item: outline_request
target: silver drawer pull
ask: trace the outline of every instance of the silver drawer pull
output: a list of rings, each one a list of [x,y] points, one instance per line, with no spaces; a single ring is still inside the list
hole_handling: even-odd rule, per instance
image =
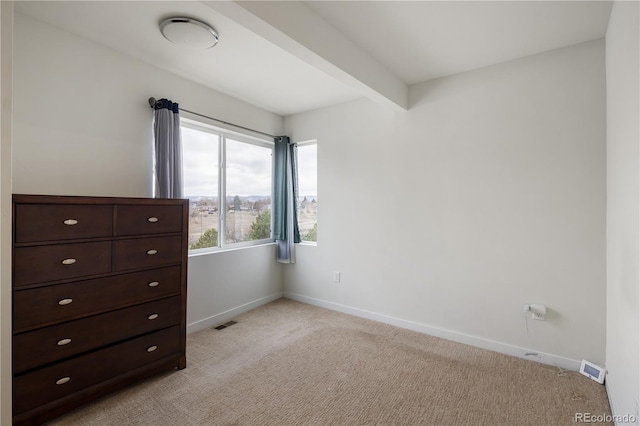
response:
[[[149,249],[151,250],[147,250],[146,254],[149,255],[154,255],[158,253],[158,250],[154,249]]]
[[[72,219],[67,219],[62,222],[66,225],[72,226],[77,224],[78,222],[78,220]]]
[[[63,377],[56,381],[57,386],[58,385],[61,385],[66,383],[70,381],[71,380],[70,377]]]
[[[159,221],[160,220],[156,217],[150,217],[146,220],[151,223],[155,223]]]
[[[149,282],[148,285],[150,287],[156,287],[160,284],[159,283],[158,281],[151,281],[153,282]]]
[[[158,318],[159,316],[159,315],[155,313],[153,314],[152,314],[148,316],[148,320],[154,320]]]
[[[63,346],[68,344],[71,343],[71,339],[67,338],[66,338],[59,340],[57,343],[58,346]]]
[[[60,299],[62,300],[58,301],[58,304],[62,306],[71,304],[73,300],[74,299],[68,298],[64,299]]]
[[[152,346],[151,346],[147,348],[147,352],[153,352],[158,349],[158,347],[154,345]]]
[[[76,263],[77,260],[73,258],[69,258],[61,261],[62,264],[67,265],[71,265],[75,263]]]

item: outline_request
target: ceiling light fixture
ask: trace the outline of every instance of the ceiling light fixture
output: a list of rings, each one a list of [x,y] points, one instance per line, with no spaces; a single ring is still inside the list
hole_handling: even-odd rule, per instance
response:
[[[219,40],[218,34],[212,27],[205,23],[192,18],[182,17],[173,17],[164,20],[159,24],[160,30],[165,38],[175,44],[195,49],[207,49],[216,45]]]

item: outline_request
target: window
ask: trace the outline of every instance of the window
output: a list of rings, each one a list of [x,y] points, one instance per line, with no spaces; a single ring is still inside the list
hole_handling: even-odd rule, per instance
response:
[[[317,242],[317,213],[318,207],[317,184],[317,145],[316,141],[298,142],[297,155],[298,187],[298,198],[297,202],[298,210],[298,221],[301,239],[303,242]]]
[[[212,248],[255,244],[271,241],[271,216],[273,149],[273,142],[238,134],[220,129],[185,118],[181,118],[181,133],[183,148],[183,168],[184,196],[190,200],[189,221],[189,250],[208,251]]]
[[[225,233],[225,243],[233,243],[271,238],[271,210],[273,145],[269,146],[251,144],[228,138],[226,142],[226,193],[227,209]]]

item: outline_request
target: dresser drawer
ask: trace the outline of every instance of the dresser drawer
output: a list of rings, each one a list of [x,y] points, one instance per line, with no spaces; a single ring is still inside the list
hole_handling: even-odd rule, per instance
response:
[[[13,343],[13,358],[14,374],[42,365],[95,349],[118,341],[175,325],[180,324],[181,302],[180,295],[107,313],[43,328],[14,336]]]
[[[98,313],[181,293],[181,266],[174,266],[135,273],[131,273],[105,278],[82,281],[32,289],[14,291],[13,321],[14,332],[19,333],[36,327],[50,325],[63,321],[87,316]]]
[[[15,242],[19,243],[43,241],[62,240],[112,236],[112,206],[106,205],[67,205],[45,204],[15,204]]]
[[[111,241],[97,242],[36,246],[14,248],[14,285],[19,286],[48,281],[73,278],[111,272]]]
[[[120,240],[114,241],[114,270],[118,271],[137,268],[162,265],[181,262],[182,258],[182,237],[178,236],[171,237],[158,237]]]
[[[14,377],[13,387],[13,409],[15,415],[33,408],[61,398],[88,387],[167,356],[179,353],[180,327],[176,326],[156,332],[113,346],[25,374]]]
[[[183,210],[182,206],[176,205],[115,205],[115,224],[114,235],[119,236],[165,233],[178,233],[182,231],[183,223]]]

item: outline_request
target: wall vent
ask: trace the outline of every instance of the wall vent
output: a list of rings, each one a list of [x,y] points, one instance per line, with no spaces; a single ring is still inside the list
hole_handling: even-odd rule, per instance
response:
[[[214,327],[213,328],[217,330],[221,330],[225,328],[229,327],[237,323],[236,321],[229,321],[229,322],[222,324],[218,326]]]

